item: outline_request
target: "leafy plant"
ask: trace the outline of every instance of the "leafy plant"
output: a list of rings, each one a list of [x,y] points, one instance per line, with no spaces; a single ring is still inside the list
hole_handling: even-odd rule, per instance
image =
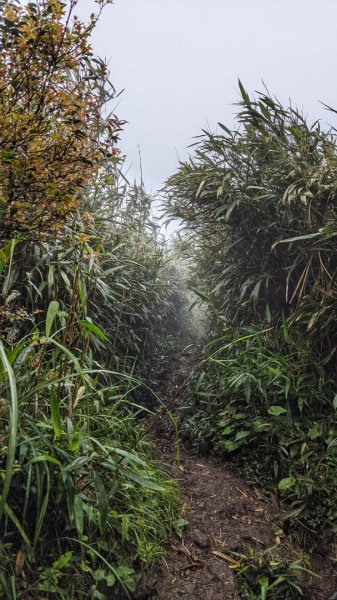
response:
[[[250,548],[247,553],[233,553],[238,562],[236,569],[236,574],[239,592],[241,600],[298,600],[304,597],[304,585],[303,576],[307,573],[313,574],[300,559],[292,562],[288,562],[283,559],[275,557],[272,552],[268,551],[263,552]]]
[[[89,38],[100,14],[93,14],[87,26],[72,16],[76,2],[72,0],[67,7],[65,2],[50,0],[38,0],[22,5],[14,0],[4,0],[0,13],[1,54],[0,63],[1,107],[0,111],[1,235],[2,242],[20,235],[26,238],[39,240],[52,232],[56,234],[72,216],[76,215],[85,186],[91,184],[104,159],[118,157],[115,145],[121,124],[115,116],[103,117],[103,108],[116,94],[109,81],[107,65],[92,54]],[[100,1],[100,9],[110,1]]]
[[[121,122],[113,115],[104,115],[103,106],[116,95],[105,63],[93,55],[88,41],[102,9],[110,0],[97,2],[98,11],[85,26],[74,14],[75,1],[45,0],[21,4],[15,0],[6,0],[0,10],[0,34],[3,51],[0,61],[0,161],[1,183],[0,304],[0,536],[0,596],[9,599],[18,597],[105,598],[124,593],[128,598],[135,588],[135,569],[163,556],[167,540],[176,527],[180,501],[177,487],[154,458],[153,448],[137,418],[162,401],[152,388],[157,386],[171,350],[181,344],[180,325],[187,304],[184,287],[151,214],[151,199],[140,185],[130,186],[121,172],[121,162],[116,144]]]
[[[128,388],[136,382],[114,372],[115,387],[99,385],[96,379],[97,372],[80,367],[76,357],[59,343],[48,348],[48,339],[35,340],[37,354],[40,342],[45,347],[43,362],[38,364],[34,372],[16,358],[13,363],[20,400],[19,428],[16,443],[16,462],[11,467],[12,476],[2,527],[9,545],[5,553],[6,560],[2,562],[3,577],[11,578],[11,555],[23,551],[23,559],[18,584],[20,588],[35,573],[34,562],[39,565],[40,578],[37,584],[30,583],[30,589],[58,590],[62,574],[61,594],[75,594],[76,585],[82,590],[81,577],[94,578],[100,591],[102,578],[97,579],[96,569],[108,570],[108,585],[117,582],[125,589],[130,589],[131,564],[139,559],[145,563],[162,554],[162,546],[175,523],[178,499],[176,486],[159,468],[150,457],[150,447],[127,404]],[[54,553],[45,551],[52,539],[58,557],[49,565]],[[82,551],[82,565],[79,571],[75,558]],[[25,386],[25,396],[20,395],[21,385]],[[4,458],[6,448],[2,443],[1,453]],[[82,390],[78,386],[78,378],[83,383]],[[110,375],[102,368],[101,375]],[[7,385],[5,379],[2,384],[3,391]],[[76,397],[75,402],[70,399],[74,393]],[[60,364],[64,373],[60,377]],[[6,412],[1,418],[6,422]],[[52,361],[54,372],[49,369]],[[29,386],[25,385],[29,375]]]
[[[284,107],[266,91],[250,96],[239,81],[240,97],[236,126],[232,131],[220,122],[216,132],[204,132],[195,142],[189,159],[181,163],[176,174],[170,177],[166,186],[166,210],[169,217],[181,219],[186,229],[184,251],[191,262],[189,281],[207,312],[208,322],[200,364],[189,381],[185,399],[185,430],[202,450],[228,454],[255,481],[275,494],[284,505],[285,514],[292,513],[297,526],[301,523],[314,529],[324,526],[335,528],[334,516],[336,470],[335,460],[336,418],[335,410],[336,380],[335,360],[336,346],[336,281],[337,257],[335,244],[336,226],[336,135],[334,130],[325,131],[317,121],[311,125],[293,106]]]

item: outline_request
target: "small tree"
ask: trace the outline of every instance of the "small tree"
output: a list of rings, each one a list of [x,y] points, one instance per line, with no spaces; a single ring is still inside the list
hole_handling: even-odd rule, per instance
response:
[[[22,7],[17,0],[5,0],[2,4],[0,19],[0,221],[2,241],[21,234],[27,239],[39,237],[61,229],[67,218],[77,210],[83,190],[96,174],[102,161],[116,156],[116,137],[121,124],[113,115],[103,117],[102,108],[114,96],[115,90],[109,82],[107,66],[103,61],[94,57],[89,42],[89,37],[102,9],[110,0],[99,1],[99,14],[91,15],[89,25],[85,25],[72,13],[77,0],[71,0],[69,9],[61,0],[37,0]]]

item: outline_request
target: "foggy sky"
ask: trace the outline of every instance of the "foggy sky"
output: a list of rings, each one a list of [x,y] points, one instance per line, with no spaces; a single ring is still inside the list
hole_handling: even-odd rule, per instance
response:
[[[337,0],[115,0],[114,5],[106,7],[92,40],[95,53],[109,60],[112,80],[117,90],[125,89],[116,111],[119,117],[129,122],[121,136],[120,147],[127,156],[131,179],[139,175],[138,144],[141,150],[144,180],[148,191],[159,189],[166,178],[176,170],[179,158],[186,158],[186,147],[193,142],[193,137],[201,133],[201,128],[215,129],[218,120],[231,127],[236,109],[233,104],[238,98],[238,76],[249,92],[262,88],[262,79],[273,94],[286,104],[289,99],[313,119],[319,118],[337,125],[337,120],[320,105],[320,100],[337,108],[336,66],[337,60]],[[95,7],[92,0],[80,0],[76,12],[83,18]]]

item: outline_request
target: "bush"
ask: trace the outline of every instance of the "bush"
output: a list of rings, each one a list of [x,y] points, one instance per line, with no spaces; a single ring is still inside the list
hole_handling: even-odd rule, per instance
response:
[[[185,427],[189,435],[199,446],[231,457],[257,485],[262,482],[271,491],[277,489],[280,496],[310,527],[320,527],[328,522],[335,527],[334,513],[336,486],[336,455],[337,417],[334,399],[336,386],[332,380],[326,379],[321,367],[315,365],[315,357],[310,349],[291,341],[288,334],[287,343],[284,338],[284,331],[250,331],[231,342],[229,334],[207,348],[208,355],[203,363],[202,370],[197,372],[191,382],[190,397],[186,412]]]
[[[179,504],[179,490],[153,458],[153,450],[137,418],[160,400],[148,385],[157,385],[170,349],[179,341],[177,333],[186,302],[179,275],[172,269],[165,244],[151,215],[151,200],[142,187],[125,185],[116,140],[121,123],[114,115],[103,116],[103,105],[115,95],[106,64],[93,55],[88,41],[102,8],[111,0],[99,0],[98,11],[86,26],[72,15],[76,2],[71,1],[66,15],[66,4],[58,0],[39,0],[22,5],[16,0],[5,0],[0,15],[0,36],[4,51],[0,61],[0,162],[1,182],[0,305],[0,489],[0,593],[1,597],[110,598],[122,593],[128,597],[134,588],[134,569],[163,556],[166,541],[176,527]]]
[[[146,564],[163,555],[165,542],[175,527],[179,503],[177,487],[151,458],[151,447],[144,437],[142,427],[136,423],[132,408],[132,390],[141,383],[130,376],[110,373],[102,368],[90,369],[80,365],[77,358],[51,334],[52,318],[56,318],[55,305],[51,304],[47,316],[46,337],[27,338],[2,358],[1,397],[6,398],[6,371],[10,375],[11,403],[2,402],[2,435],[0,451],[4,479],[2,495],[2,535],[3,539],[0,583],[4,597],[12,598],[9,589],[29,590],[29,598],[38,597],[39,591],[57,593],[59,597],[83,597],[86,589],[101,599],[108,588],[117,584],[126,591],[134,589],[133,566],[139,563]],[[106,386],[98,380],[107,380]]]
[[[336,192],[336,134],[322,130],[318,121],[310,126],[294,107],[284,107],[267,93],[259,93],[253,99],[239,82],[241,94],[238,128],[232,131],[220,123],[217,134],[205,132],[195,144],[193,154],[167,182],[167,210],[170,216],[182,219],[190,235],[185,250],[194,262],[189,280],[208,309],[207,344],[199,367],[191,380],[186,397],[186,429],[199,446],[231,457],[259,484],[279,495],[289,506],[284,508],[312,529],[326,525],[335,528],[335,507],[336,373],[334,364],[336,351],[336,305],[337,257],[335,244],[337,199]]]
[[[235,557],[238,562],[238,566],[236,566],[236,571],[239,595],[242,600],[289,600],[300,600],[303,596],[303,582],[305,573],[310,573],[302,560],[285,560],[274,552],[270,551],[261,552],[250,547],[246,553],[235,553]]]

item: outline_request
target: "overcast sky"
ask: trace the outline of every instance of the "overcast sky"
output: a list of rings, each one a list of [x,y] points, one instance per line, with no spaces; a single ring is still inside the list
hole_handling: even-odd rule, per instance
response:
[[[238,99],[238,76],[249,92],[262,88],[261,81],[265,82],[271,92],[285,103],[289,99],[311,117],[336,122],[319,104],[320,100],[337,107],[336,67],[337,63],[337,0],[115,0],[114,5],[106,7],[92,40],[95,53],[109,60],[113,82],[118,90],[125,89],[116,112],[120,118],[129,122],[121,136],[120,147],[127,156],[131,180],[139,173],[138,145],[141,150],[145,185],[149,192],[160,188],[167,177],[175,171],[179,157],[186,158],[186,149],[203,127],[215,129],[218,120],[232,127],[235,108],[232,104]],[[94,7],[93,0],[79,0],[77,14],[84,18]]]

